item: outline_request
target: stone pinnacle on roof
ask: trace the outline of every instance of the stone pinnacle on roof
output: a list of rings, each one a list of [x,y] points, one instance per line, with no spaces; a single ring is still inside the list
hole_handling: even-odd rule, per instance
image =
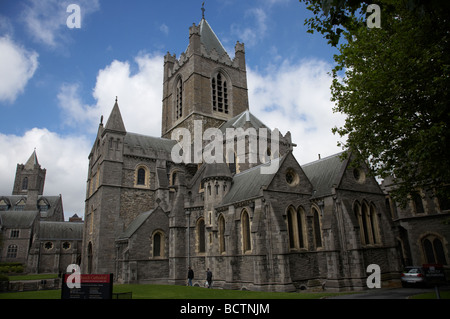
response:
[[[32,170],[33,169],[35,165],[39,165],[36,153],[36,149],[34,149],[34,150],[30,157],[27,161],[25,165],[25,169],[30,170]]]
[[[105,128],[105,130],[109,130],[119,132],[123,132],[125,133],[126,131],[121,114],[118,104],[118,101],[116,96],[115,104],[107,121]]]

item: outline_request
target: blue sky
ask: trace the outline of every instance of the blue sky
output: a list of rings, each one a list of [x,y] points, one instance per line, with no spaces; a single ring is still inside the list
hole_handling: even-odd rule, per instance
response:
[[[160,1],[136,0],[45,0],[33,1],[1,0],[0,5],[0,146],[0,194],[11,194],[16,163],[24,163],[36,147],[38,159],[47,172],[44,195],[62,194],[66,216],[76,213],[83,217],[88,158],[101,115],[107,119],[117,95],[127,131],[156,136],[160,136],[163,57],[168,51],[179,56],[188,46],[189,26],[200,21],[202,1],[182,0]],[[328,46],[320,34],[307,34],[304,20],[312,14],[297,0],[210,0],[205,3],[205,17],[232,58],[236,41],[245,42],[250,111],[272,128],[278,128],[283,135],[290,130],[294,142],[298,145],[294,153],[301,164],[316,160],[319,153],[324,157],[341,151],[336,145],[339,138],[331,133],[331,127],[342,125],[344,117],[340,114],[333,114],[330,99],[332,56],[336,51]],[[66,22],[71,13],[65,12],[69,4],[78,4],[81,12],[81,28],[68,29]]]

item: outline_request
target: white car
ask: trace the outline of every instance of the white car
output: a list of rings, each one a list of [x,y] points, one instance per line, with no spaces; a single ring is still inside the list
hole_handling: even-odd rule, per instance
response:
[[[409,267],[405,267],[404,271],[402,273],[401,278],[402,286],[405,287],[413,285],[416,286],[421,285],[425,285],[426,283],[426,279],[425,272],[423,268],[419,266],[407,266]]]

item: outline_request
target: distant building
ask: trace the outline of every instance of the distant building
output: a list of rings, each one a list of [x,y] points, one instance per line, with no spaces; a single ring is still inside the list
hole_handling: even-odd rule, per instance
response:
[[[403,207],[396,203],[389,194],[396,186],[391,177],[384,179],[381,186],[386,195],[386,206],[390,213],[398,233],[397,242],[401,256],[402,265],[406,266],[411,265],[436,264],[449,265],[450,237],[450,203],[448,199],[437,192],[435,188],[423,189],[419,188],[414,190],[410,195],[407,204]],[[447,187],[447,194],[450,190],[449,186]]]
[[[36,273],[55,273],[64,272],[68,264],[81,263],[81,248],[83,225],[82,221],[76,214],[73,222],[65,222],[61,195],[53,196],[43,195],[46,171],[40,167],[35,150],[26,163],[17,165],[16,174],[12,194],[0,196],[0,262],[19,262],[25,264],[27,272]]]

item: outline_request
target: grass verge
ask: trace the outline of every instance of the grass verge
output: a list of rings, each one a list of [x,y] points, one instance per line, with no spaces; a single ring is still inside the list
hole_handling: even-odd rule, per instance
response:
[[[53,279],[58,277],[58,274],[33,274],[29,275],[12,275],[8,276],[10,282],[11,281],[19,281],[38,280]]]
[[[116,293],[132,292],[132,299],[319,299],[325,297],[340,295],[346,293],[316,293],[310,292],[292,293],[270,292],[241,291],[237,290],[208,289],[199,287],[173,286],[169,285],[142,285],[119,284],[114,285],[113,292]],[[60,299],[61,294],[61,290],[44,290],[40,291],[21,292],[9,293],[0,293],[0,299]]]
[[[419,294],[411,296],[409,299],[438,299],[436,298],[436,294],[435,292],[431,292],[429,293]],[[450,299],[450,291],[440,291],[440,299]]]

